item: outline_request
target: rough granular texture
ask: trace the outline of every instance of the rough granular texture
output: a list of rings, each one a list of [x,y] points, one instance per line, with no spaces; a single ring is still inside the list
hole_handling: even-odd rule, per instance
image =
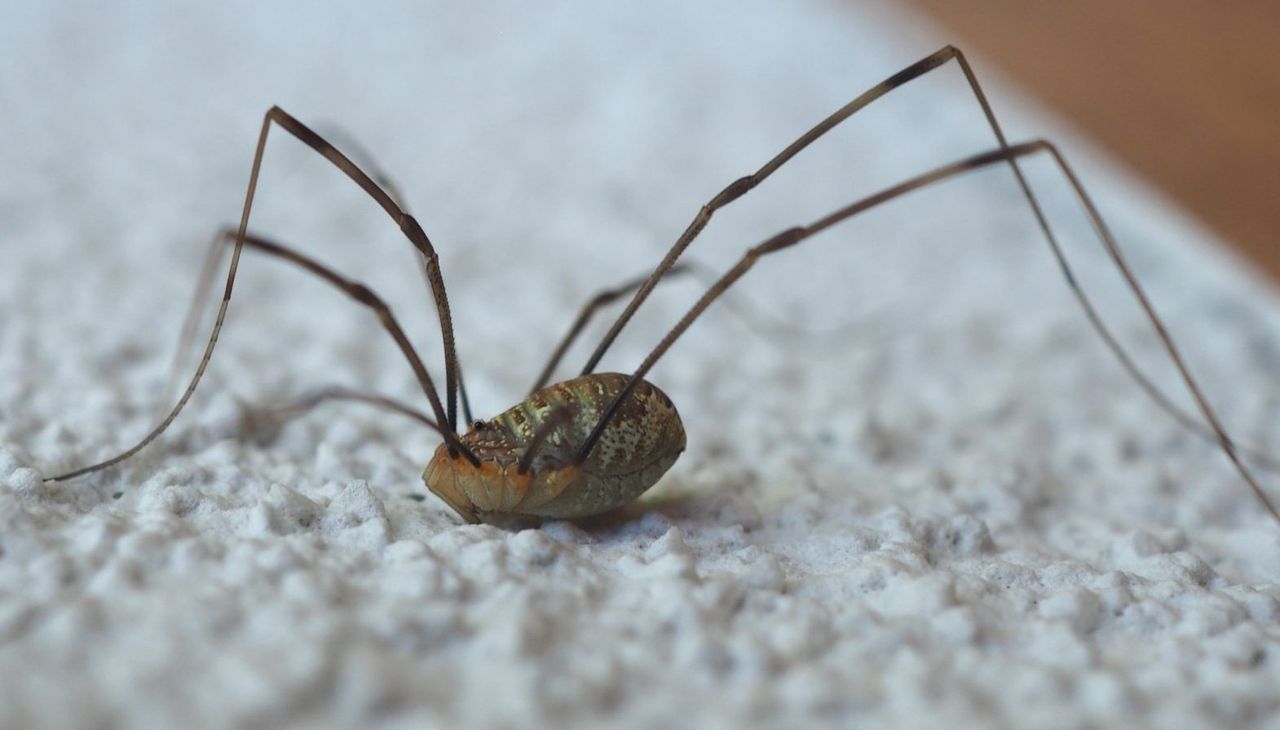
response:
[[[521,4],[287,11],[247,2],[189,6],[12,6],[0,12],[0,252],[0,727],[614,727],[1265,726],[1280,722],[1280,534],[1212,445],[1173,423],[1116,366],[1073,302],[1006,170],[989,169],[911,195],[764,261],[675,346],[649,377],[676,401],[688,430],[688,452],[640,504],[597,520],[515,531],[465,524],[424,490],[420,476],[438,438],[406,418],[353,405],[327,405],[282,424],[264,410],[334,382],[424,403],[410,370],[370,313],[304,273],[246,252],[220,349],[197,396],[160,443],[118,469],[48,485],[40,478],[109,455],[146,432],[164,403],[167,368],[208,240],[238,216],[262,112],[276,103],[392,177],[440,251],[475,415],[492,416],[519,401],[583,300],[652,267],[703,203],[850,98],[946,42],[909,19],[854,4]],[[975,58],[1014,140],[1050,136],[1076,165],[1237,439],[1280,451],[1280,319],[1275,298],[1198,230],[1007,89]],[[953,63],[875,103],[716,217],[688,255],[719,272],[749,246],[930,167],[990,148],[994,139]],[[271,133],[252,229],[315,255],[389,300],[440,380],[439,329],[411,249],[379,209],[336,170],[278,129]],[[1102,313],[1156,381],[1185,404],[1156,340],[1109,267],[1068,189],[1044,160],[1027,167]],[[632,368],[699,294],[695,277],[663,285],[600,367]],[[575,375],[589,348],[574,350],[560,376]]]

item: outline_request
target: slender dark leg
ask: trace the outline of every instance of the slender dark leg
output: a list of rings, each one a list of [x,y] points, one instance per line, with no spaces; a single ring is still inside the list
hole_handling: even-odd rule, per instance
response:
[[[275,123],[319,153],[344,172],[380,205],[397,224],[408,239],[425,258],[426,273],[431,286],[440,321],[445,357],[446,379],[445,389],[447,418],[440,419],[442,425],[456,431],[456,408],[458,369],[451,315],[437,253],[417,220],[402,209],[392,196],[375,183],[372,179],[340,151],[302,123],[278,107],[272,107],[265,116],[245,208],[240,227],[241,235],[246,230],[248,214],[264,147],[271,122]],[[233,270],[239,254],[238,244],[233,254]],[[231,281],[229,276],[227,289],[229,294]]]
[[[598,346],[582,372],[591,372],[633,314],[648,296],[663,271],[672,266],[710,220],[714,212],[756,186],[801,150],[862,108],[894,89],[941,66],[952,59],[956,60],[984,114],[1001,149],[1009,149],[1006,137],[971,66],[960,50],[949,45],[888,78],[838,110],[799,138],[753,174],[736,180],[704,206],[645,283],[637,292]],[[1211,440],[1220,441],[1219,430],[1211,422],[1208,426],[1173,402],[1139,367],[1103,321],[1096,309],[1076,281],[1065,255],[1017,162],[1017,155],[1009,155],[1007,160],[1068,285],[1091,325],[1124,368],[1146,393],[1183,426]],[[1236,450],[1246,452],[1265,469],[1280,469],[1280,461],[1257,449],[1235,446]],[[1115,259],[1117,252],[1107,251]]]
[[[309,391],[288,402],[271,406],[262,410],[263,414],[275,421],[284,421],[301,415],[328,401],[348,401],[362,403],[401,414],[430,428],[438,433],[441,429],[427,414],[402,402],[383,395],[356,390],[338,385],[331,385]]]
[[[189,401],[204,373],[212,356],[228,309],[269,132],[273,123],[278,125],[333,163],[353,180],[389,214],[409,240],[426,259],[426,273],[431,284],[440,322],[445,355],[447,409],[442,406],[433,386],[428,391],[428,397],[451,452],[459,452],[461,444],[456,435],[457,360],[450,311],[436,252],[419,223],[397,205],[394,199],[348,158],[310,129],[278,107],[272,107],[265,115],[256,147],[240,221],[220,305],[200,362],[181,397],[165,417],[137,444],[112,458],[48,479],[55,480],[65,479],[106,468],[129,458],[148,445],[164,432]]]
[[[221,266],[224,252],[229,244],[234,244],[237,231],[231,228],[224,228],[216,234],[211,242],[199,275],[197,286],[187,313],[167,379],[164,394],[160,400],[162,404],[168,402],[181,374],[181,366],[192,343],[202,312],[211,292],[213,280]],[[471,411],[460,379],[460,390],[464,415],[469,423],[471,420]],[[260,238],[251,233],[246,233],[246,238]],[[379,171],[377,175],[380,181],[383,177]],[[399,407],[391,409],[405,412]]]
[[[220,231],[213,237],[200,272],[197,286],[181,332],[162,401],[167,403],[180,373],[180,368],[198,326],[201,312],[211,290],[214,277],[220,268],[223,251],[235,241],[236,231],[230,227]],[[335,385],[310,390],[291,401],[263,409],[264,413],[275,420],[287,420],[309,411],[328,401],[342,400],[359,402],[393,411],[420,422],[434,430],[440,431],[435,422],[419,410],[388,397]],[[396,188],[392,182],[374,168],[372,174],[394,197]],[[261,240],[256,234],[246,233],[246,241]]]
[[[195,336],[203,311],[212,291],[212,285],[222,263],[226,244],[234,242],[236,233],[234,229],[227,228],[220,231],[215,235],[208,247],[182,328],[159,404],[162,409],[166,409],[178,384],[182,367]],[[161,410],[157,417],[162,416],[167,410]]]
[[[1007,148],[1006,137],[972,68],[960,50],[948,45],[885,80],[842,107],[799,138],[753,174],[736,180],[703,206],[651,275],[635,294],[598,346],[584,368],[583,374],[592,372],[620,332],[650,293],[663,272],[671,267],[711,219],[713,213],[752,189],[811,143],[867,105],[896,88],[937,68],[954,59],[961,69],[1000,147]],[[1122,365],[1148,394],[1185,426],[1204,433],[1204,425],[1170,400],[1136,364],[1105,324],[1072,276],[1067,260],[1015,158],[1010,156],[1008,163],[1074,295],[1092,325]],[[1274,460],[1268,459],[1269,464],[1280,467]]]
[[[430,397],[435,394],[434,385],[424,365],[387,304],[374,292],[363,284],[346,278],[315,260],[280,244],[258,236],[245,235],[241,240],[245,246],[282,259],[296,265],[334,285],[359,303],[370,308],[394,340],[414,371],[424,392]],[[377,396],[368,396],[344,389],[332,389],[328,397],[376,402],[411,416],[418,412],[399,405],[388,399]],[[448,440],[450,433],[446,427],[419,414],[417,419],[432,427]],[[456,446],[475,464],[479,461],[459,442]],[[439,417],[440,405],[437,399],[432,403]]]
[[[642,276],[612,288],[601,291],[592,296],[583,306],[574,322],[558,344],[548,362],[541,372],[530,393],[534,392],[548,384],[554,371],[568,350],[585,329],[598,310],[635,291],[647,280],[648,276]],[[834,336],[836,332],[852,329],[852,324],[824,331],[808,330],[773,319],[768,312],[747,307],[743,302],[726,299],[724,303],[750,327],[769,337],[819,337],[825,340]],[[685,260],[676,264],[664,274],[662,282],[678,276],[689,275],[709,287],[718,277],[715,273],[703,265]]]
[[[584,304],[574,322],[558,344],[530,391],[531,393],[547,385],[554,371],[571,345],[580,335],[595,314],[597,310],[635,291],[648,280],[647,275],[630,280],[619,285],[596,293]],[[684,264],[677,264],[664,272],[665,279],[690,273],[691,267]]]
[[[409,362],[424,392],[432,403],[437,419],[442,419],[443,411],[430,376],[406,335],[386,303],[366,286],[344,277],[316,261],[287,247],[254,235],[240,234],[237,238],[237,250],[243,246],[277,257],[294,264],[325,280],[374,312]],[[478,464],[476,457],[461,443],[450,429],[412,409],[385,398],[348,391],[331,390],[327,398],[343,398],[368,402],[387,407],[413,417],[436,430],[464,456],[474,464]],[[49,478],[45,481],[59,481],[103,468],[129,457],[148,442],[144,442],[133,449],[105,462]],[[207,352],[201,363],[201,370],[208,363]],[[225,311],[227,299],[223,299],[222,311]],[[183,403],[190,395],[190,388],[183,398]],[[171,415],[164,425],[173,420]]]
[[[405,196],[398,183],[378,162],[374,156],[358,137],[340,125],[321,123],[311,125],[312,129],[332,146],[340,150],[381,189],[385,191],[397,207],[406,213],[410,212]]]
[[[963,173],[1040,152],[1048,153],[1071,185],[1108,253],[1137,299],[1222,449],[1263,506],[1280,522],[1280,512],[1264,492],[1240,457],[1236,446],[1225,430],[1189,369],[1159,316],[1155,311],[1090,197],[1059,151],[1050,142],[1039,140],[1012,146],[1006,146],[937,168],[844,207],[808,225],[789,228],[752,248],[706,292],[642,362],[610,405],[577,454],[576,463],[584,463],[609,422],[636,385],[709,305],[749,270],[763,256],[795,245],[820,232],[871,208],[915,190]],[[1074,277],[1067,267],[1068,281],[1074,282]],[[1059,259],[1065,268],[1065,259]]]
[[[324,132],[320,135],[334,147],[345,150],[345,154],[381,188],[403,212],[409,213],[409,208],[404,195],[398,183],[376,160],[371,152],[356,137],[340,126],[328,125],[321,127]],[[470,423],[474,421],[461,367],[455,350],[453,357],[456,364],[459,399],[465,423]],[[422,272],[429,287],[434,291],[429,259],[420,252]]]
[[[982,105],[1001,145],[1005,146],[1004,139],[974,76],[959,50],[951,46],[947,46],[900,71],[862,94],[829,116],[789,145],[754,173],[735,180],[702,207],[649,277],[634,295],[595,350],[583,369],[582,374],[593,372],[600,360],[663,275],[676,261],[709,222],[714,213],[757,186],[803,149],[864,107],[896,88],[939,67],[954,58],[958,59]]]

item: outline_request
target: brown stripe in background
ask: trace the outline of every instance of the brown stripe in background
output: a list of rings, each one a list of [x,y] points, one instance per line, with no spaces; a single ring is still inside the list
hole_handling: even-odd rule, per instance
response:
[[[1280,2],[1185,0],[1155,3],[1108,0],[1073,0],[1069,2],[1021,2],[1014,0],[910,0],[961,48],[979,55],[1058,112],[1212,228],[1275,279],[1280,279]]]

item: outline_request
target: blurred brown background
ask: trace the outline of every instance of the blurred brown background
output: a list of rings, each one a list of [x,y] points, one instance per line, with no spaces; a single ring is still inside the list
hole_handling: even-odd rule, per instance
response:
[[[1001,66],[1004,73],[1047,103],[1202,220],[1274,278],[1280,278],[1280,2],[1265,0],[1134,2],[1110,0],[1074,0],[1070,2],[1034,2],[1010,0],[910,0],[949,34],[954,44]]]

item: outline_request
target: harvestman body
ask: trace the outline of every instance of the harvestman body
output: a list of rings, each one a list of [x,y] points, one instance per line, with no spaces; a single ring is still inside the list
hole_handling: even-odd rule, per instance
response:
[[[375,312],[408,360],[430,404],[433,418],[385,397],[330,388],[310,399],[355,399],[404,413],[435,429],[443,438],[424,474],[426,486],[469,522],[505,521],[522,517],[572,519],[608,511],[632,500],[658,481],[687,445],[682,422],[671,400],[644,376],[707,307],[764,256],[796,244],[869,208],[944,179],[991,165],[1007,164],[1016,178],[1066,280],[1093,327],[1139,385],[1180,423],[1217,442],[1264,507],[1280,522],[1280,514],[1257,483],[1198,386],[1081,183],[1058,150],[1045,140],[1009,145],[968,62],[960,51],[949,45],[897,73],[845,105],[776,155],[755,173],[736,180],[704,205],[649,277],[603,292],[587,303],[525,400],[489,421],[472,421],[457,361],[450,310],[436,251],[416,219],[406,212],[386,180],[379,182],[318,134],[276,106],[267,112],[259,137],[239,227],[218,237],[215,252],[234,242],[223,297],[200,363],[178,402],[151,432],[133,447],[105,461],[50,478],[62,480],[103,469],[127,459],[156,439],[175,419],[194,392],[213,354],[229,303],[243,247],[287,260],[331,283]],[[593,372],[600,359],[660,280],[682,268],[676,262],[717,211],[750,191],[800,151],[859,110],[898,87],[955,59],[984,113],[998,145],[995,149],[945,165],[851,204],[809,224],[790,228],[749,249],[738,263],[716,281],[631,374]],[[388,213],[421,255],[438,312],[445,357],[445,400],[443,404],[432,379],[386,304],[372,291],[292,249],[248,232],[248,223],[268,134],[276,124],[340,168]],[[1104,247],[1148,317],[1198,407],[1202,420],[1178,408],[1138,367],[1103,322],[1079,285],[1017,161],[1038,152],[1050,155],[1081,201]],[[563,354],[598,307],[628,294],[632,296],[577,378],[546,385]],[[459,435],[457,406],[459,393],[470,429]],[[1271,465],[1264,455],[1250,452],[1256,460]],[[221,259],[214,255],[207,272]]]

